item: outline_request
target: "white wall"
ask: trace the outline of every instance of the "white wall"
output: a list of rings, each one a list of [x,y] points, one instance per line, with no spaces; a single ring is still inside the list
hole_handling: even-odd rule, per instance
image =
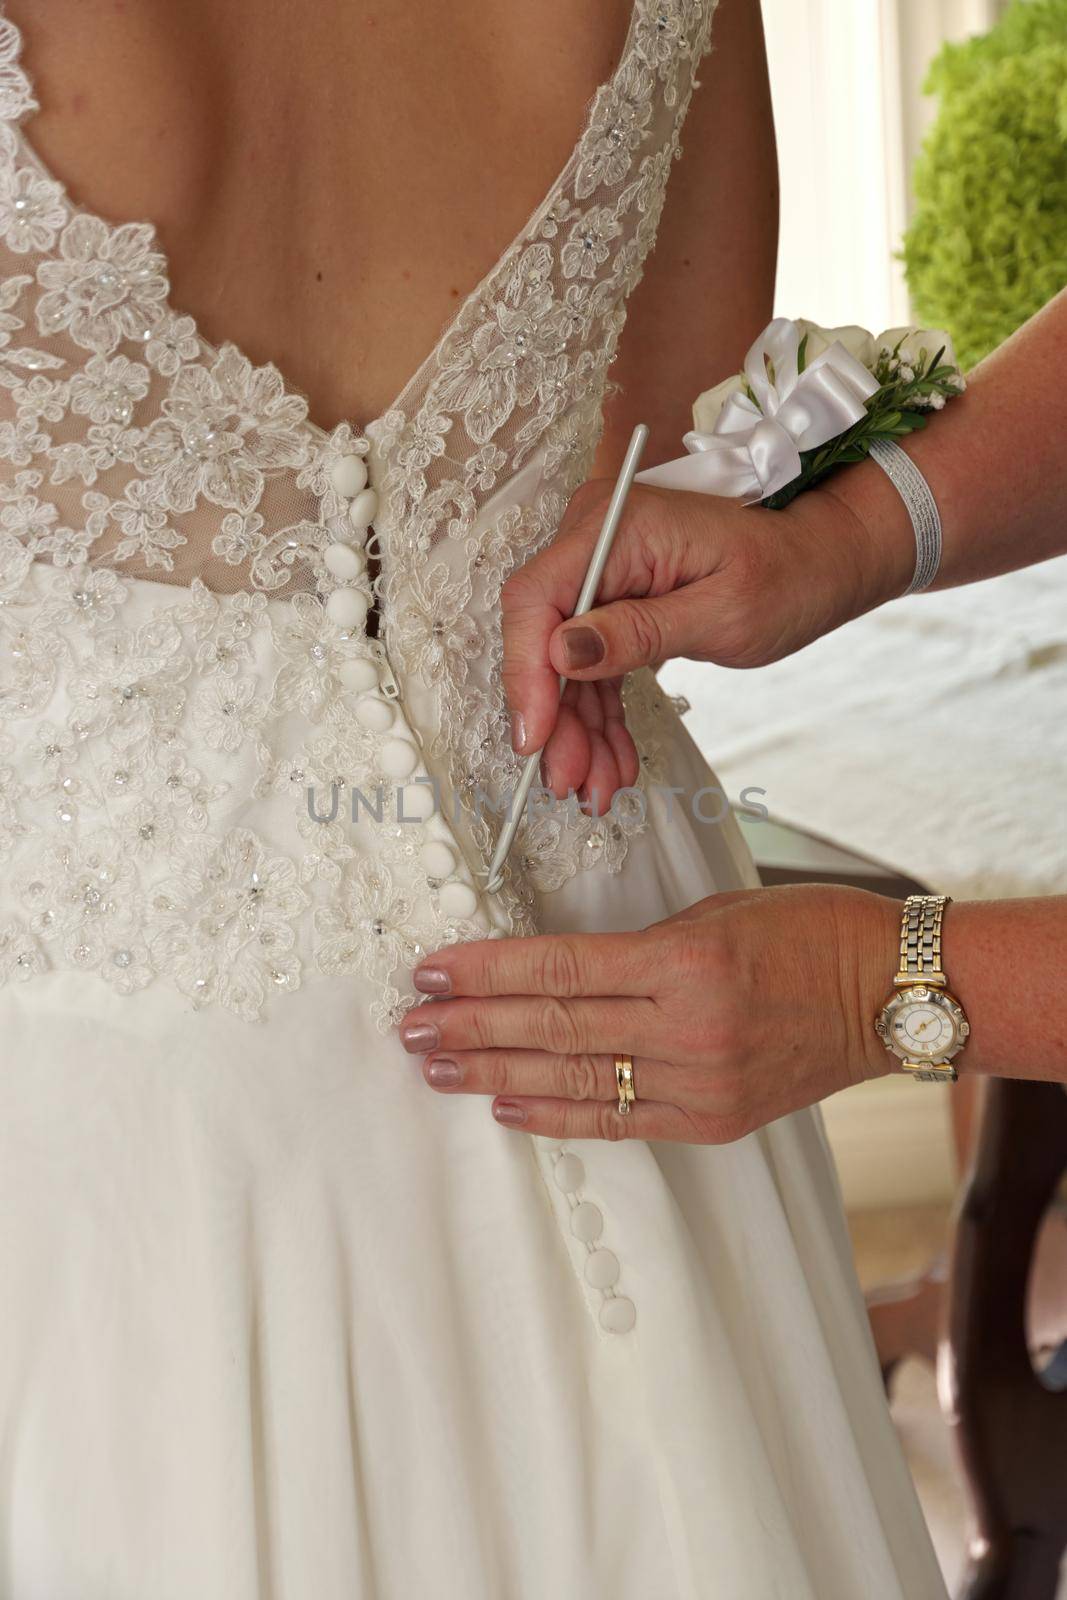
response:
[[[782,193],[782,216],[776,313],[808,317],[825,325],[856,322],[876,332],[904,318],[898,317],[887,194],[887,148],[879,0],[762,0],[778,137]]]
[[[823,324],[858,323],[875,331],[910,320],[901,266],[894,259],[908,215],[908,173],[935,105],[920,93],[926,69],[943,40],[985,30],[994,20],[1003,0],[762,0],[777,128],[782,186],[782,226],[776,314],[808,317]]]

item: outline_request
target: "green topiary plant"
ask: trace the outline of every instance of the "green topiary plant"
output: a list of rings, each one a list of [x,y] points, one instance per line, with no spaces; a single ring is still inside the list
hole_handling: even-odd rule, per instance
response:
[[[917,212],[904,240],[904,258],[917,321],[950,331],[965,371],[1006,338],[1067,283],[1067,0],[1014,0],[994,29],[984,36],[944,48],[931,67],[924,89],[941,96],[940,110],[914,169]]]

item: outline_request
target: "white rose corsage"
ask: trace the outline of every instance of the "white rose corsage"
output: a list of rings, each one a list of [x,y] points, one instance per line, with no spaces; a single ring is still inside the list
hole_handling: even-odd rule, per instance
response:
[[[878,441],[892,442],[926,425],[928,411],[939,409],[965,387],[948,334],[906,327],[886,331],[877,338],[858,327],[823,329],[807,321],[777,318],[750,348],[742,372],[700,395],[693,407],[694,430],[683,437],[688,455],[637,474],[636,482],[703,492],[780,509],[839,466],[864,460]]]

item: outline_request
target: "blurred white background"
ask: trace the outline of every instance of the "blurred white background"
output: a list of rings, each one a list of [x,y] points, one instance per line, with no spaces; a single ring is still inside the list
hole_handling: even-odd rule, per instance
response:
[[[908,215],[908,172],[934,107],[920,91],[927,66],[943,42],[986,30],[996,19],[1002,0],[762,0],[779,145],[782,192],[782,227],[776,314],[806,317],[827,326],[855,322],[876,332],[908,321],[908,301],[901,268],[894,258]]]

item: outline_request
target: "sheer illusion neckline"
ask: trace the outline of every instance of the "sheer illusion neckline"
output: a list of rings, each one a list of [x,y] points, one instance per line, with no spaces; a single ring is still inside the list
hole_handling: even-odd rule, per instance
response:
[[[228,349],[257,368],[275,373],[287,398],[298,400],[305,409],[300,426],[321,443],[346,427],[357,437],[371,437],[396,412],[402,413],[452,334],[460,328],[492,283],[539,228],[578,167],[583,143],[591,128],[598,98],[621,78],[634,48],[637,28],[646,0],[632,0],[624,43],[612,72],[600,83],[587,101],[578,136],[564,165],[536,208],[492,265],[461,300],[453,314],[446,321],[435,342],[389,405],[381,412],[363,422],[345,415],[324,426],[310,417],[310,398],[273,359],[254,364],[237,342],[228,338],[217,344],[207,339],[194,312],[175,302],[171,292],[170,257],[159,238],[156,225],[150,218],[124,218],[116,222],[77,202],[71,188],[40,155],[26,131],[32,112],[17,122],[15,129],[23,154],[41,176],[56,184],[72,217],[81,217],[101,222],[108,230],[131,225],[150,228],[155,252],[161,257],[168,295],[164,303],[169,314],[187,320],[202,356],[212,362]],[[41,106],[33,78],[21,57],[19,63],[37,109]],[[6,18],[15,29],[24,48],[26,36],[24,29]],[[0,0],[0,20],[7,17],[7,6]]]

